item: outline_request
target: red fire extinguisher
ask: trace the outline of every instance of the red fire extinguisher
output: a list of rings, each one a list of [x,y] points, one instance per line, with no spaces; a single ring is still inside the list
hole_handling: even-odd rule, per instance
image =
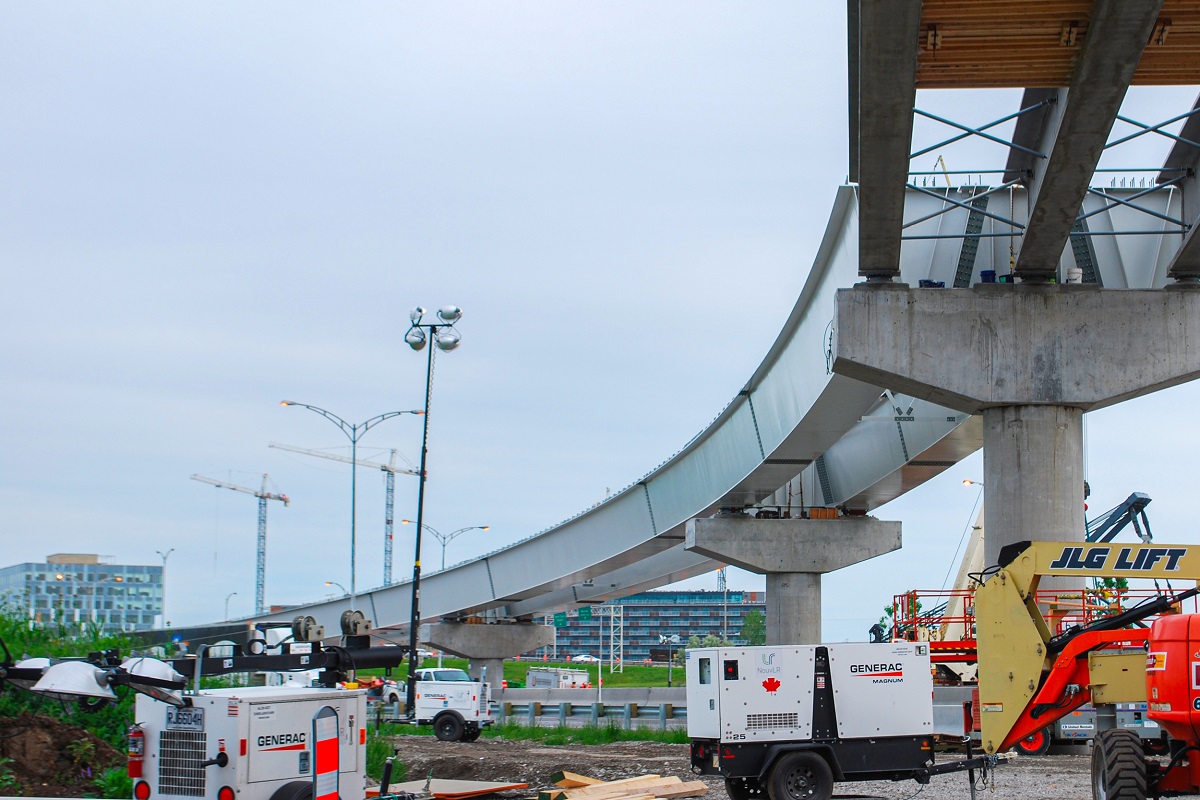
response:
[[[128,777],[132,779],[141,778],[143,774],[143,767],[145,751],[145,737],[143,728],[135,723],[130,728],[128,734]]]

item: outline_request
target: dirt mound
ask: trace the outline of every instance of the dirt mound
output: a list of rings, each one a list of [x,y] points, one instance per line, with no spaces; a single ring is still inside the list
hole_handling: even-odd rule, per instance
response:
[[[125,755],[85,730],[51,717],[26,713],[16,718],[0,718],[0,795],[21,795],[55,797],[79,797],[98,793],[93,782],[107,768],[125,765]]]

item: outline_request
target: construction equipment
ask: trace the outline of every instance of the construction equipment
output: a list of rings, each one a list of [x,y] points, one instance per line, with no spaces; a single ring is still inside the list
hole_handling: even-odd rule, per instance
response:
[[[256,614],[261,615],[265,613],[265,574],[267,515],[267,500],[281,501],[286,508],[290,503],[288,496],[281,493],[268,492],[269,474],[263,473],[261,489],[257,490],[217,480],[196,474],[192,475],[192,479],[217,487],[252,495],[258,499],[257,552],[256,587]]]
[[[927,643],[898,642],[883,644],[842,644],[690,649],[686,654],[688,717],[692,769],[699,774],[723,775],[731,800],[749,800],[766,795],[776,800],[831,797],[834,781],[913,779],[924,784],[934,775],[967,770],[974,791],[974,770],[990,770],[1000,759],[991,754],[935,764],[929,650]]]
[[[392,585],[394,498],[394,483],[396,474],[419,475],[417,471],[396,467],[397,449],[391,449],[389,462],[385,464],[359,459],[357,465],[382,470],[386,476],[385,501],[385,524],[383,568],[383,586]],[[350,457],[323,451],[305,449],[278,443],[269,443],[268,447],[353,464],[354,460]]]
[[[1167,592],[1134,608],[1059,631],[1048,620],[1036,596],[1041,578],[1138,578],[1195,582],[1200,576],[1200,547],[1183,545],[1040,542],[1021,542],[1001,549],[998,565],[989,569],[975,597],[980,676],[979,689],[983,749],[994,754],[1089,702],[1097,709],[1092,764],[1093,789],[1097,800],[1144,800],[1147,796],[1200,791],[1200,704],[1200,614],[1181,614],[1183,602],[1200,594],[1199,588]],[[1165,738],[1146,747],[1135,732],[1116,727],[1115,703],[1148,702],[1147,718],[1161,726]],[[1154,618],[1151,627],[1136,627]]]

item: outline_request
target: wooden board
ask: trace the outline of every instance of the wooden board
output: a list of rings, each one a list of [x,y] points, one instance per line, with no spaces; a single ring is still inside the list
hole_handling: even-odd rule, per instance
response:
[[[429,789],[433,796],[442,800],[463,800],[497,792],[529,788],[527,783],[505,783],[464,780],[451,780],[434,778],[430,782]],[[389,792],[396,793],[400,792],[421,793],[425,791],[426,780],[416,780],[389,786]],[[378,787],[367,790],[367,797],[378,797],[379,793]]]

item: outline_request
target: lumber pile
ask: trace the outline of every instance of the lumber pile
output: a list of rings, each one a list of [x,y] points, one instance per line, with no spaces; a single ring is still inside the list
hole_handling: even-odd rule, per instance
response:
[[[538,800],[674,800],[701,796],[707,793],[707,785],[702,781],[683,781],[678,777],[663,777],[659,775],[647,775],[607,782],[569,772],[558,772],[550,779],[558,788],[539,792]]]

